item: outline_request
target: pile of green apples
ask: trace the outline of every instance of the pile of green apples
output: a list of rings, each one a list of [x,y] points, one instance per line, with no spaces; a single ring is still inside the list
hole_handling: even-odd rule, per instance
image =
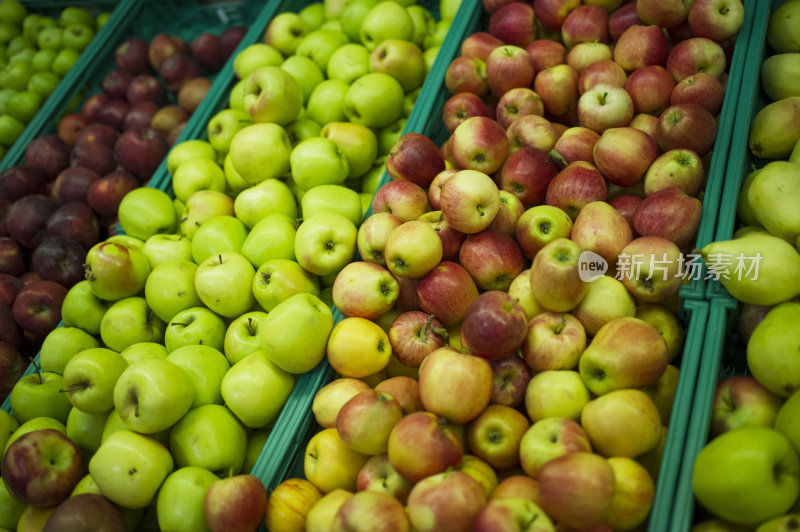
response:
[[[0,159],[6,153],[36,114],[45,100],[57,87],[61,79],[70,69],[108,18],[109,13],[103,13],[95,17],[84,8],[76,7],[67,7],[62,10],[58,19],[29,12],[19,0],[1,0],[0,5],[0,77]]]
[[[800,15],[800,1],[789,0],[771,14],[766,32],[770,52],[760,67],[761,92],[767,104],[754,115],[749,129],[748,148],[756,163],[743,181],[737,204],[737,217],[741,225],[731,240],[712,243],[703,250],[706,262],[729,262],[720,281],[739,304],[738,338],[745,344],[748,375],[723,379],[717,384],[709,443],[699,454],[694,464],[693,485],[698,501],[716,518],[710,521],[727,530],[738,526],[757,527],[757,531],[790,530],[800,522],[800,355],[797,348],[800,343],[800,244],[800,218],[796,208],[800,200],[800,29],[793,21]],[[735,270],[736,256],[753,257],[760,256],[758,272],[741,275]]]
[[[0,496],[0,527],[25,529],[26,523],[45,522],[52,514],[84,511],[88,503],[73,502],[76,495],[92,493],[112,502],[130,530],[150,521],[170,530],[205,530],[213,524],[211,507],[236,507],[221,495],[209,504],[206,495],[218,477],[239,478],[253,467],[276,418],[294,388],[296,376],[312,369],[323,359],[334,322],[331,286],[338,272],[355,256],[357,232],[369,203],[383,171],[379,154],[386,154],[399,135],[437,47],[445,35],[458,3],[444,2],[440,24],[422,6],[366,0],[338,6],[335,2],[313,3],[298,14],[282,13],[269,24],[264,42],[245,49],[233,60],[238,79],[228,106],[210,120],[208,140],[189,140],[173,147],[166,158],[174,197],[156,188],[138,188],[126,194],[117,211],[123,232],[93,246],[86,255],[86,278],[69,289],[61,309],[63,324],[44,339],[35,372],[19,380],[9,396],[12,414],[0,413],[6,464],[22,463],[20,455],[38,456],[31,447],[60,449],[63,460],[36,463],[54,479],[43,493],[23,490],[36,476],[4,465]],[[327,58],[343,47],[362,55],[358,66],[343,56],[349,81],[332,78]],[[387,58],[388,74],[370,65],[370,54]],[[252,488],[232,489],[234,500]],[[265,515],[257,512],[253,530]]]

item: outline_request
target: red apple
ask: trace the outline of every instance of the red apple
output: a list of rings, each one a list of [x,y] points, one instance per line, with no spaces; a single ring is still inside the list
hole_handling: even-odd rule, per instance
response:
[[[576,7],[570,11],[564,20],[561,27],[561,35],[566,49],[569,50],[578,43],[583,42],[592,42],[609,43],[608,26],[608,13],[604,7],[596,4],[585,4]]]
[[[100,143],[78,143],[72,150],[70,156],[70,166],[74,168],[78,167],[90,170],[100,175],[104,175],[114,170],[117,166],[117,162],[113,150],[105,145]]]
[[[578,80],[578,90],[581,95],[587,91],[600,84],[607,84],[619,87],[625,87],[627,79],[627,75],[624,69],[617,63],[610,59],[602,59],[587,66],[581,73]]]
[[[529,44],[526,48],[534,64],[534,68],[537,73],[550,67],[553,67],[560,64],[564,64],[566,51],[565,47],[560,43],[556,41],[545,39],[537,39]]]
[[[637,0],[636,5],[636,10],[639,18],[646,24],[660,26],[666,28],[672,28],[679,25],[685,21],[688,15],[689,4],[684,0]]]
[[[496,48],[490,53],[485,62],[486,76],[491,90],[496,96],[501,97],[511,89],[519,87],[528,87],[532,84],[535,73],[533,62],[527,51],[523,48],[511,45],[504,45]]]
[[[461,44],[460,51],[461,55],[477,58],[485,62],[492,50],[504,44],[503,41],[484,31],[480,31],[471,34],[464,39]]]
[[[71,147],[75,146],[76,142],[82,131],[85,127],[94,122],[94,120],[86,115],[76,113],[72,113],[66,115],[59,120],[57,131],[58,136]]]
[[[534,82],[534,90],[542,99],[546,112],[556,116],[561,115],[577,107],[579,95],[578,88],[578,74],[570,65],[560,64],[537,72]]]
[[[470,92],[461,92],[451,96],[445,103],[443,107],[443,121],[449,133],[453,132],[457,126],[467,119],[474,116],[487,116],[486,109],[480,97]]]
[[[99,122],[107,124],[119,131],[122,131],[124,124],[124,119],[130,110],[130,105],[123,99],[110,99],[99,111],[97,119]]]
[[[112,149],[118,137],[118,131],[107,124],[95,122],[83,129],[75,144],[92,143],[98,143],[103,145],[110,149]]]
[[[148,181],[166,155],[168,147],[163,135],[153,128],[125,131],[115,145],[114,152],[120,164],[141,181]]]
[[[527,87],[519,87],[510,89],[504,93],[498,102],[495,113],[496,119],[503,128],[507,129],[514,121],[523,116],[532,114],[541,116],[544,112],[544,107],[541,98],[531,89]]]
[[[690,29],[695,36],[708,38],[717,42],[724,41],[735,36],[743,24],[744,16],[744,8],[740,0],[695,0],[689,9],[687,19]]]
[[[27,285],[20,290],[15,299],[12,308],[15,319],[22,329],[37,339],[42,339],[59,324],[61,317],[61,306],[67,291],[65,287],[52,281],[40,280]]]
[[[0,173],[0,200],[6,200],[12,203],[18,199],[33,194],[45,194],[47,181],[42,173],[38,170],[25,164],[13,166]]]
[[[102,90],[107,96],[113,100],[121,99],[124,100],[129,86],[134,77],[130,72],[118,69],[114,69],[106,74],[101,83]]]
[[[237,25],[232,25],[225,28],[220,36],[220,47],[223,59],[226,60],[230,57],[237,48],[249,29],[245,26]]]
[[[400,314],[392,323],[388,332],[389,341],[392,347],[392,352],[404,365],[418,368],[426,356],[437,349],[446,345],[448,336],[441,322],[433,315],[418,311],[410,311]]]
[[[531,373],[527,365],[519,355],[513,354],[505,358],[490,361],[493,374],[493,386],[490,404],[496,404],[516,408],[524,401],[526,388],[531,378]]]
[[[415,483],[425,478],[455,466],[459,463],[463,454],[462,444],[450,427],[448,421],[429,412],[415,412],[405,416],[395,425],[389,437],[388,455],[391,466],[407,480]]]
[[[501,189],[509,192],[517,197],[525,207],[544,202],[548,186],[558,172],[557,167],[547,152],[534,147],[523,147],[510,154],[499,171],[498,185]],[[560,138],[555,147],[557,151]]]
[[[624,217],[612,206],[605,202],[599,201],[586,204],[576,218],[570,238],[578,244],[582,250],[597,253],[610,264],[616,264],[618,255],[633,238],[631,226]]]
[[[676,44],[670,52],[666,64],[666,68],[673,76],[676,82],[699,72],[704,72],[714,77],[719,78],[726,68],[726,59],[725,52],[719,44],[709,39],[702,37],[692,37]]]
[[[390,181],[383,185],[376,193],[372,202],[373,213],[385,212],[393,214],[403,222],[414,220],[429,210],[426,190],[411,181],[399,180],[401,181]]]
[[[587,343],[586,333],[580,321],[574,316],[568,313],[552,312],[545,312],[533,318],[527,325],[526,337],[521,347],[521,352],[527,366],[536,372],[554,370],[570,370],[576,368],[581,354],[585,348]]]
[[[132,37],[121,44],[115,50],[115,62],[118,68],[129,72],[135,75],[142,74],[150,72],[150,66],[148,58],[148,43],[144,40],[136,37]]]
[[[546,198],[546,204],[561,208],[574,220],[583,206],[593,201],[605,201],[607,197],[607,188],[604,176],[593,164],[581,161],[571,163],[554,177],[547,189]]]
[[[416,484],[409,495],[407,506],[407,512],[411,523],[416,532],[456,532],[470,529],[476,517],[486,503],[486,494],[482,485],[468,474],[460,471],[449,471],[423,479]]]
[[[554,147],[555,151],[563,158],[565,163],[568,164],[577,161],[593,162],[593,149],[600,135],[593,130],[580,126],[569,128],[565,131],[559,137]]]
[[[524,48],[534,40],[536,36],[535,23],[536,15],[532,6],[522,2],[513,2],[492,13],[489,20],[488,33],[507,44]]]
[[[59,175],[54,182],[51,194],[56,201],[61,205],[72,202],[85,202],[90,185],[99,179],[100,175],[95,171],[82,166],[77,166],[63,170]],[[99,144],[95,146],[103,148]]]
[[[18,292],[24,284],[19,278],[19,277],[4,273],[0,273],[0,305],[6,305],[9,309]]]
[[[187,53],[178,53],[165,57],[158,69],[158,73],[164,82],[167,90],[173,94],[177,94],[183,85],[191,79],[201,77],[203,73],[202,69],[192,56]]]
[[[470,273],[479,289],[484,290],[507,291],[511,281],[524,269],[524,259],[521,251],[513,238],[505,233],[488,229],[477,233],[469,235],[461,246],[458,257],[461,265]]]
[[[523,307],[514,299],[505,292],[497,290],[490,290],[482,294],[470,305],[461,327],[461,333],[462,343],[471,354],[492,360],[504,358],[510,355],[519,349],[525,339],[527,324],[527,316]]]
[[[655,25],[631,25],[620,36],[614,49],[614,60],[627,71],[631,72],[652,65],[665,66],[669,52],[669,45],[666,37],[660,27]]]
[[[705,108],[713,115],[717,115],[721,109],[725,93],[722,83],[716,78],[704,72],[700,72],[689,76],[683,79],[675,85],[671,92],[669,101],[670,105],[687,104],[694,104],[699,105]]]
[[[0,340],[0,397],[6,398],[17,382],[22,376],[28,363],[21,355],[18,350],[20,339],[18,330],[11,329],[11,333],[6,337],[7,332],[3,326],[3,316],[5,316],[8,308],[0,305],[0,330],[3,334],[3,340]],[[15,325],[12,318],[11,325]],[[16,341],[16,346],[11,342]]]
[[[693,104],[677,104],[669,107],[660,115],[656,131],[655,140],[663,151],[674,149],[688,149],[694,151],[698,156],[703,157],[712,149],[716,138],[717,125],[713,115],[706,108]]]
[[[404,505],[413,486],[413,484],[401,476],[392,466],[388,458],[387,454],[380,455],[372,456],[362,467],[358,474],[357,483],[357,491],[367,491],[380,492],[389,495],[393,497],[402,504]]]
[[[524,147],[532,147],[543,151],[548,152],[554,147],[558,137],[558,133],[552,122],[542,116],[532,114],[522,116],[510,124],[505,133],[512,153],[517,150]]]
[[[204,515],[210,529],[214,531],[229,530],[248,530],[258,526],[264,519],[267,503],[267,492],[262,482],[258,477],[248,474],[240,474],[217,480],[211,483],[205,493],[203,503]]]
[[[430,211],[417,218],[422,221],[430,223],[442,242],[442,260],[447,261],[452,261],[457,259],[460,248],[466,237],[464,233],[456,230],[451,226],[441,211]]]
[[[123,170],[119,170],[108,174],[91,183],[87,191],[86,200],[90,207],[100,216],[112,216],[116,214],[121,201],[126,194],[140,185],[134,176]]]
[[[158,71],[166,58],[175,54],[179,54],[188,53],[189,49],[187,43],[178,37],[164,33],[159,33],[151,39],[148,50],[148,56],[150,64],[153,70]]]
[[[18,243],[12,237],[0,237],[0,273],[18,277],[27,271],[26,257]]]
[[[563,23],[569,12],[580,5],[580,0],[533,0],[533,6],[537,19],[544,27],[553,32],[559,32]]]
[[[608,22],[610,40],[617,41],[620,37],[630,26],[637,25],[644,25],[637,13],[636,6],[636,2],[631,2],[619,7],[610,14]]]
[[[663,66],[651,65],[632,71],[625,84],[625,88],[630,95],[634,105],[634,113],[648,113],[658,115],[670,105],[670,100],[675,84],[671,75]]]
[[[451,94],[456,94],[462,92],[467,92],[472,93],[479,97],[485,96],[489,91],[489,85],[486,76],[485,62],[477,58],[468,56],[460,56],[453,59],[446,70],[445,77],[445,83],[446,87]]]
[[[386,160],[386,169],[392,179],[400,179],[412,182],[424,188],[428,188],[436,175],[445,169],[445,164],[441,154],[434,142],[424,135],[416,133],[407,133],[399,138],[392,147]]]
[[[693,240],[697,232],[702,211],[702,204],[698,199],[690,197],[677,187],[670,187],[648,195],[639,205],[634,216],[634,227],[641,236],[657,236],[671,240],[680,248],[686,248]]]
[[[100,112],[111,99],[103,92],[99,92],[88,97],[81,108],[81,113],[95,120],[99,120]]]
[[[205,69],[210,72],[216,72],[220,70],[225,62],[222,54],[221,45],[221,38],[214,34],[206,32],[199,35],[193,39],[190,45],[190,51],[193,58]]]
[[[53,181],[61,171],[69,165],[70,147],[61,139],[55,134],[48,134],[36,138],[29,143],[25,150],[25,164],[41,172],[47,181]]]
[[[478,290],[470,274],[460,265],[454,262],[443,261],[424,277],[417,287],[417,298],[422,309],[428,314],[432,314],[446,326],[456,325],[463,320],[469,306],[478,296]]]
[[[76,241],[61,237],[53,236],[44,239],[33,252],[31,260],[33,271],[38,274],[42,279],[55,282],[65,287],[69,288],[84,279],[84,272],[83,265],[87,251]]]
[[[476,170],[488,174],[492,173],[499,169],[505,160],[509,149],[509,143],[506,136],[506,132],[500,124],[491,118],[476,116],[466,120],[455,129],[452,136],[452,146],[453,154],[459,166],[464,169]]]
[[[8,233],[19,244],[29,249],[34,249],[41,241],[45,235],[47,219],[57,210],[58,206],[57,202],[49,196],[38,194],[32,194],[19,199],[8,208],[5,218],[5,222]]]
[[[600,83],[582,94],[578,102],[578,115],[581,125],[600,133],[610,128],[627,126],[634,115],[634,107],[632,99],[625,89],[605,83]]]
[[[88,251],[99,239],[100,235],[98,221],[90,207],[84,202],[70,202],[61,206],[48,218],[46,226],[46,235],[67,238],[75,241]]]
[[[642,200],[640,197],[629,194],[625,194],[609,200],[609,204],[617,210],[622,215],[632,228],[633,226],[633,218],[635,212]]]
[[[638,184],[651,164],[659,154],[659,149],[654,140],[647,134],[637,129],[629,127],[617,127],[604,130],[593,149],[593,160],[598,169],[603,173],[608,181],[622,187],[628,187]]]

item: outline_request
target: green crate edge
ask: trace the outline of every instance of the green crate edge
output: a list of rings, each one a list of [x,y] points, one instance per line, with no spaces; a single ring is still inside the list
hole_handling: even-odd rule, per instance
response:
[[[748,145],[749,128],[753,117],[761,109],[757,105],[761,101],[760,67],[767,53],[766,38],[767,24],[771,11],[771,6],[783,4],[783,0],[760,1],[755,14],[745,62],[747,66],[739,93],[739,110],[732,133],[732,139],[727,164],[725,182],[720,202],[720,213],[713,241],[723,241],[732,239],[735,228],[738,197],[742,182],[751,164],[758,161],[762,167],[767,160],[757,158],[751,154]],[[720,297],[725,298],[730,295],[718,280],[707,283],[707,299]]]
[[[61,80],[56,89],[45,101],[42,106],[17,140],[8,150],[5,155],[0,161],[0,172],[12,166],[22,159],[29,143],[40,135],[42,131],[48,127],[77,91],[76,86],[83,71],[91,67],[98,55],[102,53],[114,36],[132,15],[137,6],[137,0],[121,0],[112,12],[111,17],[95,36],[76,62]]]

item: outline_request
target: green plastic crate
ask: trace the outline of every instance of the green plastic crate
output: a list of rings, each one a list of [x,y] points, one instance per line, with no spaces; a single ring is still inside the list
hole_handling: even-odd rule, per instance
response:
[[[24,152],[31,140],[55,131],[58,119],[76,102],[81,105],[90,95],[101,91],[101,83],[106,74],[116,68],[114,57],[116,47],[129,38],[138,37],[149,41],[158,33],[165,32],[180,37],[189,42],[203,31],[221,33],[226,27],[237,24],[247,26],[256,21],[259,14],[269,13],[274,8],[272,4],[255,0],[219,1],[200,5],[194,0],[122,0],[114,11],[112,16],[75,65],[68,73],[17,142],[0,162],[0,171],[24,162]],[[207,122],[207,117],[202,114],[208,108],[201,105],[192,115],[179,140],[191,138],[198,128]],[[225,78],[226,73],[232,74],[232,65],[226,64],[221,71],[208,77],[214,81]],[[251,44],[262,37],[255,32],[245,36]],[[170,94],[169,99],[173,101],[175,96]]]
[[[733,129],[726,171],[726,175],[720,205],[719,217],[714,236],[714,241],[730,240],[737,226],[736,212],[739,193],[744,178],[755,168],[761,168],[771,160],[755,157],[750,151],[748,145],[748,135],[752,119],[758,111],[771,102],[764,93],[760,81],[760,67],[768,53],[766,38],[767,23],[771,13],[786,0],[757,1],[752,30],[745,59],[746,67],[742,80],[739,95],[738,111]],[[707,285],[707,297],[712,298],[729,296],[728,292],[718,280],[711,280]]]

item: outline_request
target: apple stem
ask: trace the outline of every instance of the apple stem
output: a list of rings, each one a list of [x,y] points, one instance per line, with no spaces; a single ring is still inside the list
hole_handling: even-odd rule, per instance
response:
[[[255,326],[254,326],[252,318],[248,317],[246,326],[249,334],[251,336],[255,336],[257,331],[256,330]]]
[[[220,253],[218,256],[219,263],[220,265],[223,264],[223,261]]]
[[[555,148],[550,150],[549,154],[551,157],[553,159],[558,163],[563,165],[567,167],[568,163],[562,155],[561,155]]]
[[[58,391],[61,393],[71,393],[87,389],[89,387],[89,383],[86,381],[81,381]]]
[[[83,264],[84,272],[85,270],[85,275],[84,275],[86,280],[92,281],[96,278],[92,271],[91,266],[88,264]]]
[[[35,358],[33,357],[29,357],[30,363],[34,366],[37,376],[40,386],[43,382],[39,366],[36,362]]]

